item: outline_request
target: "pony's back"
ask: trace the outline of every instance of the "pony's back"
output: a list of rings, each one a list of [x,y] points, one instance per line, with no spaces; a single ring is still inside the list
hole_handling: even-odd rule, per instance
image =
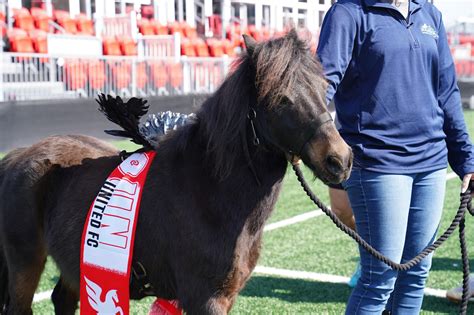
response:
[[[9,279],[8,275],[15,272],[7,269],[4,250],[6,246],[4,240],[9,239],[14,235],[22,234],[27,239],[31,240],[29,245],[33,247],[35,242],[40,243],[42,222],[38,214],[39,212],[36,192],[40,189],[49,189],[45,187],[39,187],[46,174],[54,167],[66,168],[75,165],[80,165],[84,159],[94,159],[103,156],[110,156],[117,155],[118,150],[106,142],[88,136],[76,135],[61,136],[57,135],[48,137],[29,147],[16,149],[7,154],[0,162],[0,289],[0,311],[4,308],[8,300],[7,288]],[[38,268],[42,268],[45,251],[41,246],[36,246],[42,252],[38,257]],[[32,254],[32,260],[37,253],[18,253],[18,255],[27,254]]]

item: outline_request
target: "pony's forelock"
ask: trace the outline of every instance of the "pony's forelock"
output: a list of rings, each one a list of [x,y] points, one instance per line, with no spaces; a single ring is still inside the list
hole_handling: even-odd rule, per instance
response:
[[[258,45],[256,51],[256,83],[258,90],[258,97],[259,101],[266,100],[270,106],[277,105],[288,92],[292,88],[299,84],[307,85],[309,89],[325,88],[326,83],[322,67],[315,56],[310,55],[309,44],[307,40],[301,40],[293,28],[286,36],[280,37]]]

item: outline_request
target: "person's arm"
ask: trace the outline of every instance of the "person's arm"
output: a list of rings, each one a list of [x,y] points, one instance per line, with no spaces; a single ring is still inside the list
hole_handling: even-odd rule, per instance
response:
[[[322,65],[327,80],[329,84],[326,96],[327,104],[331,101],[335,94],[338,86],[342,80],[345,72],[352,58],[352,54],[357,31],[357,26],[354,18],[345,6],[337,3],[335,3],[326,14],[321,28],[317,52],[317,55]]]
[[[446,33],[443,23],[441,19],[438,31],[439,79],[438,104],[443,109],[444,115],[444,124],[443,128],[446,135],[446,139],[448,150],[448,161],[452,168],[460,178],[464,180],[463,188],[467,188],[469,181],[474,173],[474,149],[469,137],[464,118],[460,93],[457,82],[454,63],[451,55]]]

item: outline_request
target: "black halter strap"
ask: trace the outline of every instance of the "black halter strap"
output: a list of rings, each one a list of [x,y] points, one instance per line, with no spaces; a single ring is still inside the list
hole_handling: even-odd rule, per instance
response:
[[[297,152],[290,149],[284,149],[288,160],[292,164],[293,164],[295,156],[300,156],[303,150],[307,144],[315,135],[321,126],[328,122],[332,122],[333,120],[331,114],[328,112],[324,112],[316,117],[316,118],[309,128],[304,132],[308,135],[304,138],[306,139]],[[255,123],[257,116],[256,110],[252,107],[250,107],[247,116],[252,134],[252,142],[254,146],[258,146],[262,144],[256,130]],[[243,133],[242,138],[244,149],[244,153],[248,163],[249,168],[253,174],[256,181],[259,186],[262,184],[259,178],[250,156],[248,145],[247,136]]]

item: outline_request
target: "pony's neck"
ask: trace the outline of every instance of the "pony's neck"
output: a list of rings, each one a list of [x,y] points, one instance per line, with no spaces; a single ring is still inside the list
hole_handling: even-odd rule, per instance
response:
[[[246,165],[248,171],[252,170],[252,165],[256,170],[273,166],[274,156],[277,155],[280,159],[285,157],[274,152],[269,152],[261,147],[254,147],[253,142],[253,137],[250,127],[248,115],[251,108],[256,108],[257,93],[255,85],[255,70],[249,58],[243,57],[237,69],[225,80],[221,86],[202,106],[197,114],[199,127],[197,131],[205,149],[205,155],[208,163],[212,163],[213,175],[222,181],[231,175],[235,176],[235,170],[242,171],[242,165]]]

